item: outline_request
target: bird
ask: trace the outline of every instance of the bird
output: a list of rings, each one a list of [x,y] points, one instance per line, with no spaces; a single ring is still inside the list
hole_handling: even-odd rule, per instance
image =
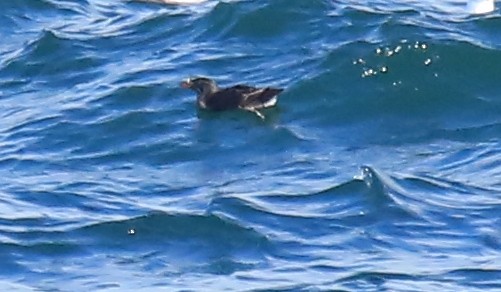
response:
[[[285,89],[279,88],[265,87],[261,88],[250,86],[240,84],[225,88],[219,88],[215,81],[209,78],[203,77],[196,77],[186,79],[181,82],[181,87],[193,90],[197,93],[197,105],[199,108],[213,111],[222,111],[238,109],[245,110],[254,113],[260,118],[264,120],[265,116],[258,110],[275,106],[277,102],[277,96]]]

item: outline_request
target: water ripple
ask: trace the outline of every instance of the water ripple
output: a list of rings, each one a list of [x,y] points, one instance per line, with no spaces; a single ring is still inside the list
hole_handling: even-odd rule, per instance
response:
[[[500,126],[499,69],[499,10],[487,15],[469,16],[458,1],[320,1],[281,0],[269,3],[250,1],[208,1],[199,5],[162,5],[138,1],[102,0],[1,1],[0,50],[0,248],[5,251],[0,270],[0,289],[62,291],[71,286],[72,291],[107,290],[228,290],[277,291],[290,290],[451,291],[499,289],[501,235],[498,230],[501,201]],[[194,74],[212,77],[223,87],[239,84],[285,87],[276,108],[264,110],[265,122],[244,111],[216,113],[197,110],[194,93],[179,88],[179,81]]]

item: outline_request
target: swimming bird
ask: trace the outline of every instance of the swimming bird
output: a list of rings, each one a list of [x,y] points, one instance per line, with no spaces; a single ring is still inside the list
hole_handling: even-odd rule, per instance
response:
[[[215,111],[223,111],[227,110],[240,109],[255,113],[261,120],[265,118],[263,114],[257,110],[275,106],[277,102],[277,95],[281,93],[283,89],[270,87],[260,88],[244,85],[237,85],[226,88],[219,88],[214,80],[203,77],[196,78],[189,78],[181,82],[181,87],[191,89],[197,92],[197,104],[199,108]]]

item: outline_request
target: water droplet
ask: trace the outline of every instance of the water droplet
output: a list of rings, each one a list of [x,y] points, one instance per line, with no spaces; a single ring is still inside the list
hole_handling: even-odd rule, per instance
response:
[[[371,68],[370,68],[368,69],[367,69],[363,72],[362,77],[366,77],[373,76],[377,74],[377,71]]]
[[[354,65],[359,64],[365,64],[365,61],[361,58],[358,59],[353,62]]]

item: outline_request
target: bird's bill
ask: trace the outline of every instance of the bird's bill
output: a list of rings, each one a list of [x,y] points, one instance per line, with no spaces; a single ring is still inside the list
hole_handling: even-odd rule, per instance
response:
[[[191,87],[191,83],[190,80],[185,80],[181,82],[180,85],[182,88],[189,88]]]

